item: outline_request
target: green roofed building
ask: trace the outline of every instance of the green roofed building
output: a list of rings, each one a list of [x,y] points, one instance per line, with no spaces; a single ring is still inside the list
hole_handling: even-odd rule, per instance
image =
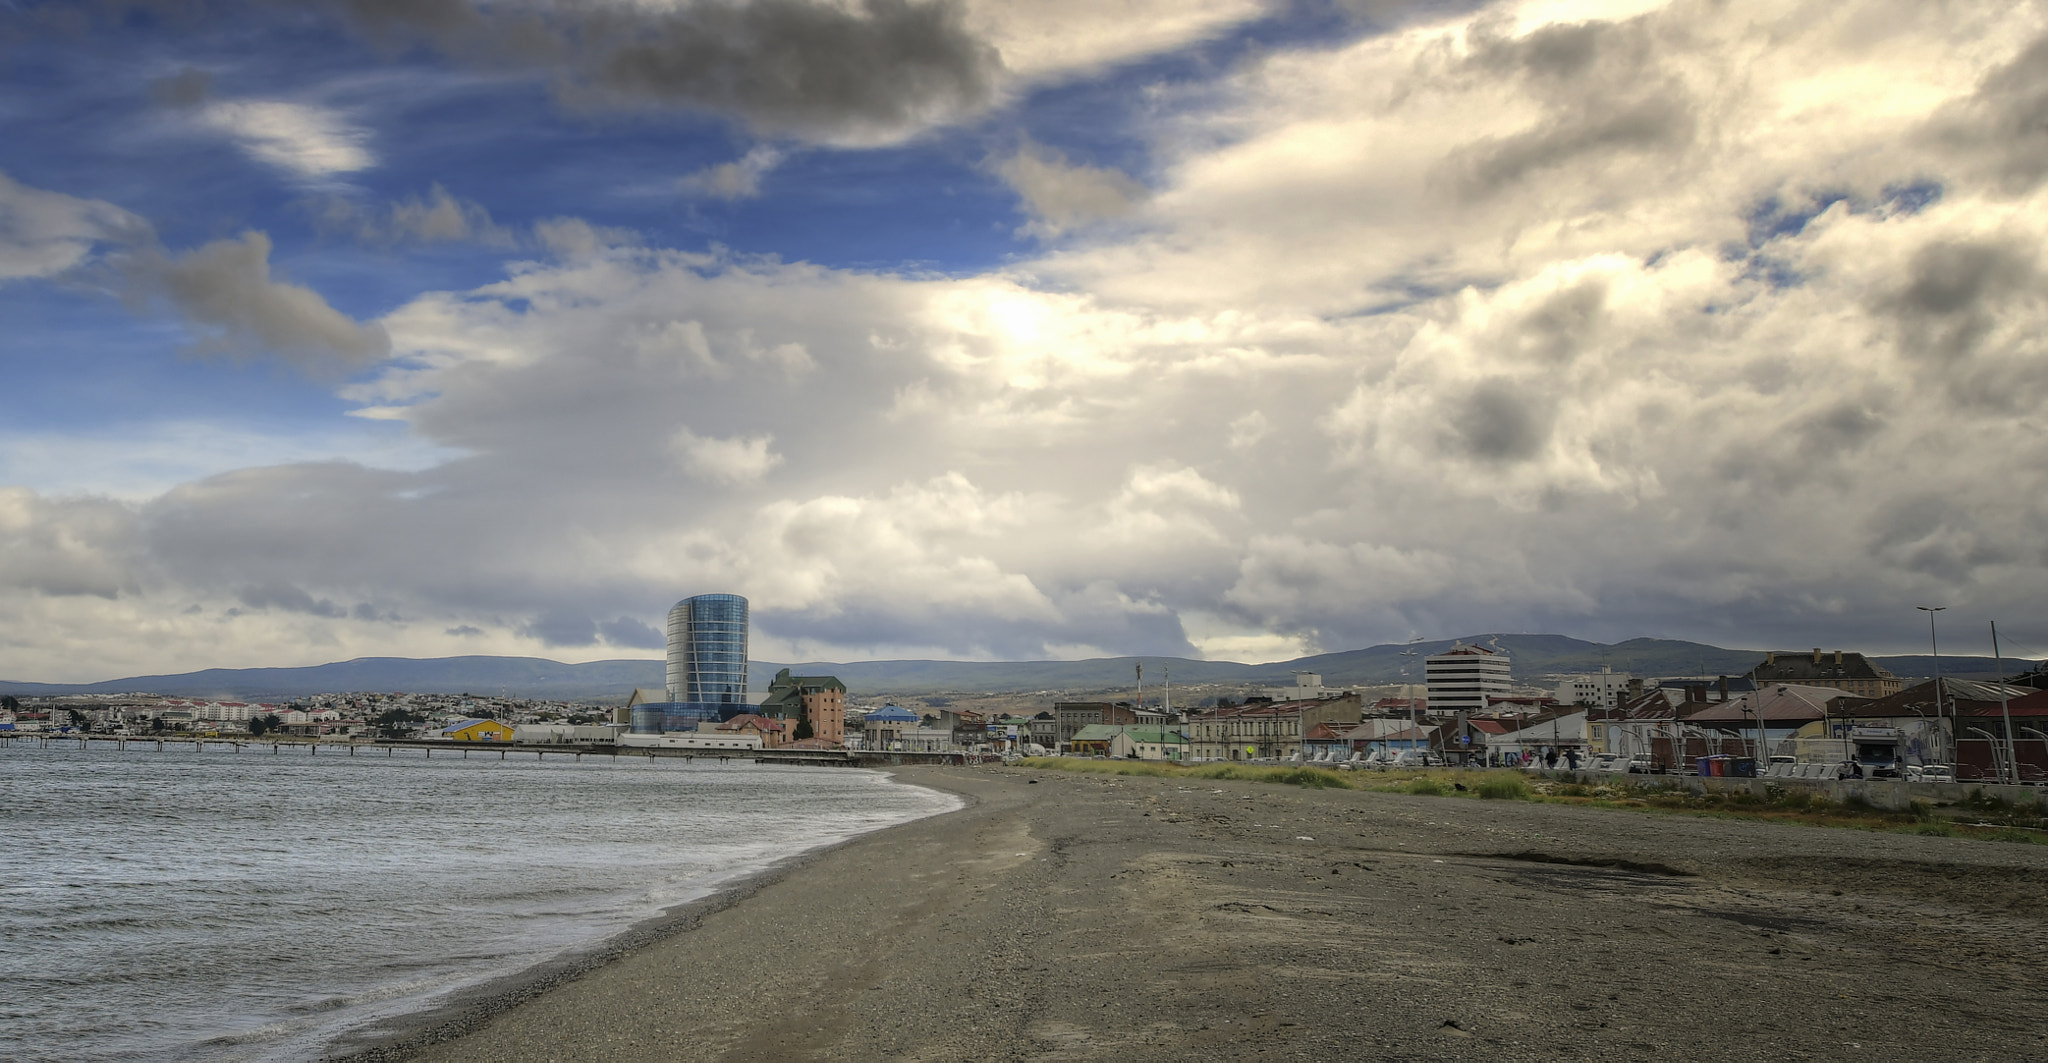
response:
[[[767,697],[756,711],[763,716],[787,721],[793,729],[798,721],[809,722],[811,733],[807,736],[837,747],[844,744],[844,719],[847,687],[833,676],[793,676],[788,668],[780,670],[769,685]]]
[[[1180,728],[1148,725],[1092,724],[1078,731],[1069,744],[1069,753],[1079,756],[1101,755],[1119,759],[1126,758],[1179,761],[1186,758],[1189,743],[1187,735]]]

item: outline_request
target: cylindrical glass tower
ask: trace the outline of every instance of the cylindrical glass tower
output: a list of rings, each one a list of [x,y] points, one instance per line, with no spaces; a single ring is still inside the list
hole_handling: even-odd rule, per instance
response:
[[[692,730],[699,721],[723,719],[747,710],[748,601],[743,597],[730,594],[704,594],[681,600],[668,615],[666,680],[669,702],[667,730]]]

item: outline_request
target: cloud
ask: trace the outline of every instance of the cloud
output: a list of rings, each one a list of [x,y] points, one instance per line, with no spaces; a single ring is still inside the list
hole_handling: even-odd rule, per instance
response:
[[[205,101],[211,93],[212,73],[201,69],[188,67],[175,74],[152,80],[149,85],[151,96],[162,105],[175,108],[194,107]]]
[[[368,131],[349,124],[338,112],[312,104],[270,100],[242,100],[207,102],[194,113],[199,124],[232,139],[253,158],[303,180],[312,180],[365,170],[377,164],[367,147]]]
[[[964,5],[966,27],[996,47],[1009,73],[1036,81],[1075,76],[1079,72],[1175,50],[1226,34],[1232,28],[1273,13],[1280,5],[1262,0],[1124,0],[1111,4],[1090,0],[1042,0],[1024,5],[997,0],[972,0]]]
[[[542,69],[557,76],[563,96],[578,105],[677,105],[733,116],[757,132],[819,142],[868,145],[895,142],[924,128],[980,112],[994,101],[1002,66],[997,51],[965,30],[955,4],[906,0],[760,0],[679,5],[483,6],[452,0],[416,5],[374,0],[347,0],[341,6],[375,34],[417,33],[456,59],[498,69]]]
[[[687,194],[730,201],[757,197],[760,193],[761,179],[783,161],[783,155],[778,149],[762,144],[751,149],[739,160],[707,167],[680,178],[678,184]]]
[[[1925,637],[1898,603],[1937,597],[1985,615],[2026,615],[2048,586],[2048,441],[2035,422],[2048,394],[2048,307],[2039,296],[2048,197],[1987,133],[1962,151],[1942,131],[2026,97],[1999,73],[2018,68],[2040,31],[2012,6],[1730,2],[1632,5],[1610,20],[1585,5],[1494,5],[1309,48],[1274,42],[1185,93],[1153,93],[1141,225],[1102,225],[1080,241],[980,271],[895,273],[670,247],[565,219],[542,228],[553,254],[466,289],[422,293],[381,319],[392,353],[340,397],[397,420],[448,461],[400,469],[296,460],[206,477],[125,511],[24,495],[4,535],[0,606],[26,619],[0,654],[0,675],[64,660],[134,661],[139,672],[204,656],[248,664],[373,652],[613,654],[648,637],[670,602],[690,592],[733,589],[755,600],[756,655],[1022,657],[1115,651],[1273,654],[1503,629],[1896,647]],[[341,609],[227,616],[250,588],[288,588]],[[59,226],[58,261],[101,254],[97,229]],[[435,8],[454,27],[473,9]]]
[[[710,480],[734,484],[752,483],[759,480],[784,460],[771,450],[773,434],[739,438],[711,438],[701,437],[683,427],[670,438],[670,449],[691,475]]]
[[[1944,106],[1929,123],[1925,138],[1943,150],[1963,153],[1974,161],[1977,172],[2005,194],[2020,195],[2036,187],[2048,173],[2048,34],[2033,38],[2017,56],[1987,73],[1973,94]]]
[[[663,632],[648,624],[629,617],[620,617],[611,621],[598,624],[598,629],[604,641],[616,646],[649,649],[665,649],[666,637]]]
[[[244,589],[237,596],[243,606],[256,610],[276,609],[288,612],[302,613],[329,619],[338,619],[352,616],[350,610],[325,598],[316,600],[302,589],[285,584]]]
[[[134,511],[130,507],[104,499],[51,499],[21,488],[0,487],[0,592],[25,592],[46,596],[90,596],[109,599],[137,590],[141,543]]]
[[[995,165],[996,173],[1023,198],[1023,205],[1033,219],[1024,232],[1043,237],[1053,237],[1079,227],[1124,216],[1145,200],[1146,188],[1118,170],[1069,164],[1062,153],[1026,140],[1017,153]]]
[[[335,362],[359,364],[380,358],[389,352],[389,340],[380,325],[362,325],[337,311],[312,290],[273,279],[269,262],[271,242],[265,233],[251,231],[238,238],[215,241],[179,257],[167,258],[153,251],[136,257],[126,266],[132,281],[144,295],[162,297],[202,331],[200,349],[221,353],[268,351],[308,367]]]
[[[359,324],[335,310],[312,290],[274,280],[269,273],[270,240],[266,233],[251,231],[237,239],[216,241],[178,257],[166,253],[148,222],[112,204],[31,188],[0,174],[0,282],[33,278],[87,279],[123,292],[138,306],[162,299],[205,333],[200,346],[221,352],[271,351],[308,365],[334,357],[357,362],[378,358],[388,350],[388,341],[378,326]]]
[[[521,635],[534,639],[549,647],[577,647],[595,644],[599,638],[597,625],[588,617],[569,612],[550,610],[522,627]]]
[[[637,242],[637,236],[629,230],[615,227],[595,226],[580,218],[558,217],[537,221],[533,226],[535,238],[552,253],[565,258],[580,258],[593,256],[608,248],[629,245]]]
[[[390,246],[411,243],[475,243],[508,249],[518,243],[511,229],[494,223],[487,209],[475,201],[454,197],[439,182],[432,184],[426,197],[410,196],[379,208],[366,206],[350,198],[332,197],[323,204],[317,220],[324,229],[343,231],[367,244]]]
[[[1513,384],[1505,380],[1493,379],[1480,383],[1458,401],[1449,405],[1445,412],[1451,439],[1459,451],[1486,462],[1522,461],[1535,457],[1547,440],[1549,416],[1546,410],[1517,392]]]
[[[0,282],[60,275],[86,264],[98,249],[154,241],[148,222],[112,204],[25,186],[0,173]]]

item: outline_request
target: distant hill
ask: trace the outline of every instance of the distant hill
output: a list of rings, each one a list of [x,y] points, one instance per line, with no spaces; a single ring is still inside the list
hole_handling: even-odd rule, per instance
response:
[[[1600,671],[1604,667],[1642,677],[1743,674],[1762,660],[1763,651],[1729,649],[1685,641],[1640,638],[1609,645],[1548,634],[1503,634],[1377,646],[1261,665],[1158,657],[1122,657],[1072,661],[996,662],[908,661],[778,663],[751,662],[750,688],[762,691],[777,669],[790,666],[797,674],[833,674],[860,696],[1045,692],[1049,695],[1129,690],[1135,665],[1144,664],[1148,687],[1170,676],[1176,684],[1287,685],[1294,671],[1318,671],[1329,685],[1389,684],[1423,679],[1422,658],[1460,642],[1492,646],[1511,654],[1516,680],[1538,684],[1545,675]],[[661,660],[608,660],[574,665],[531,657],[464,656],[427,659],[376,657],[298,668],[211,669],[175,675],[140,676],[79,685],[0,681],[0,692],[21,696],[133,692],[270,701],[330,692],[375,691],[521,696],[557,700],[622,701],[635,687],[660,687],[665,679]],[[1999,673],[1991,657],[1942,657],[1943,675],[1992,679]],[[1931,656],[1874,657],[1898,676],[1915,679],[1932,674]],[[2004,670],[2009,676],[2039,665],[2007,658]]]

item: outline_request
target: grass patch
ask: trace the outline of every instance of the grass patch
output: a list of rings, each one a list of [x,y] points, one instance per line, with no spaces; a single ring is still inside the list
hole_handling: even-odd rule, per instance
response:
[[[1519,777],[1508,775],[1500,775],[1488,778],[1480,782],[1476,789],[1477,796],[1482,799],[1501,800],[1529,800],[1533,794],[1527,783]],[[1585,792],[1586,788],[1573,785],[1566,788]],[[1590,792],[1572,796],[1590,796]]]
[[[1854,795],[1839,805],[1804,789],[1769,786],[1760,795],[1746,790],[1693,793],[1681,784],[1633,778],[1594,785],[1540,778],[1512,769],[1432,769],[1419,772],[1338,772],[1322,768],[1221,763],[1193,765],[1127,760],[1042,757],[1019,760],[1022,767],[1095,774],[1198,780],[1236,780],[1319,789],[1343,789],[1428,796],[1563,803],[1618,810],[1798,824],[1939,837],[1951,837],[2028,844],[2048,844],[2047,822],[2038,806],[2018,806],[1978,793],[1958,804],[1957,809],[1982,817],[1979,823],[1962,823],[1938,817],[1935,807],[1919,800],[1900,810],[1883,810]]]

